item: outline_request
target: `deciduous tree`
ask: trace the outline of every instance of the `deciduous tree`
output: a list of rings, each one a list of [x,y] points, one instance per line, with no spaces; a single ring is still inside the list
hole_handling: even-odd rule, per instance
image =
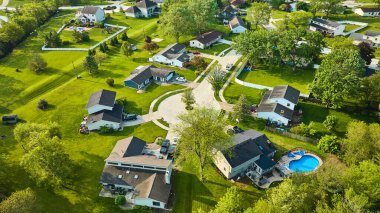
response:
[[[191,89],[186,90],[182,95],[182,98],[181,99],[184,104],[185,102],[186,108],[187,110],[191,110],[193,109],[192,105],[195,104],[195,98],[193,94]]]
[[[120,49],[121,53],[127,57],[130,57],[133,53],[132,45],[128,42],[124,41],[126,42],[123,42]]]
[[[175,38],[177,43],[179,42],[179,38],[183,35],[186,35],[191,33],[193,27],[191,26],[194,22],[193,17],[190,11],[190,8],[186,7],[185,7],[181,4],[174,4],[170,6],[168,11],[164,13],[160,16],[160,20],[161,24],[160,25],[165,35],[170,36]]]
[[[27,189],[17,191],[13,193],[8,197],[0,203],[0,212],[3,213],[33,213],[38,211],[37,209],[36,196],[35,192],[29,188],[25,188]]]
[[[47,65],[46,61],[38,54],[34,53],[29,64],[29,68],[32,72],[33,71],[37,73],[40,73],[46,69]]]
[[[247,118],[251,116],[250,105],[248,102],[247,97],[243,94],[241,94],[238,101],[233,107],[233,115],[234,119],[239,121],[243,121]]]
[[[358,99],[362,102],[367,105],[369,109],[372,102],[378,102],[380,99],[380,73],[376,73],[368,77],[364,77],[361,81],[360,87],[358,89],[356,95]]]
[[[218,94],[219,92],[222,88],[224,83],[225,75],[224,71],[222,70],[220,65],[218,65],[214,70],[210,72],[209,76],[207,78],[208,82],[212,85],[213,91],[214,89],[215,94]]]
[[[211,24],[215,23],[216,21],[216,17],[218,13],[218,6],[216,1],[212,0],[191,0],[193,1],[188,1],[188,6],[191,12],[194,22],[192,23],[192,27],[193,31],[197,32],[200,34],[209,28]]]
[[[259,25],[264,25],[268,24],[270,19],[271,13],[271,9],[269,4],[264,2],[260,3],[258,3],[256,2],[251,5],[253,6],[248,9],[248,13],[249,21],[251,21],[255,27],[255,29],[257,29]]]
[[[325,152],[336,154],[339,152],[339,145],[337,136],[325,135],[319,141],[317,145],[317,147],[321,150]]]
[[[370,46],[371,45],[365,42],[361,42],[358,46],[361,57],[366,63],[368,66],[371,62],[373,57],[374,58],[375,57],[374,52],[375,54],[375,49]]]
[[[336,129],[336,127],[338,123],[338,118],[334,115],[328,115],[323,123],[323,124],[328,131],[335,131]]]
[[[90,73],[91,74],[97,73],[98,71],[98,65],[96,61],[95,60],[94,56],[89,55],[85,57],[83,64],[84,69]]]
[[[216,208],[209,213],[223,213],[227,212],[232,213],[240,213],[242,210],[242,205],[243,197],[238,187],[234,186],[232,187],[227,189],[227,191],[224,195],[218,202],[215,207]]]

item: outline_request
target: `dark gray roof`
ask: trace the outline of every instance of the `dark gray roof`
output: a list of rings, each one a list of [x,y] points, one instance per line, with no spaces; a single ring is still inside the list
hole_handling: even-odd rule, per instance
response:
[[[89,115],[86,122],[89,124],[99,121],[103,120],[112,122],[121,123],[123,110],[123,106],[121,105],[115,104],[113,108],[113,110],[103,110]]]
[[[318,17],[312,19],[313,21],[321,23],[329,26],[336,27],[340,26],[341,24],[338,23],[327,19],[317,18]]]
[[[269,97],[269,99],[278,98],[283,98],[297,105],[300,94],[300,91],[288,85],[284,85],[282,86],[278,86],[274,87]]]
[[[113,149],[113,151],[122,151],[121,155],[123,156],[121,157],[128,157],[132,156],[141,155],[142,152],[146,144],[146,142],[138,137],[132,136],[131,137],[123,139],[117,142],[117,143]]]
[[[106,165],[103,170],[102,174],[100,178],[100,182],[104,184],[114,184],[128,186],[132,186],[135,192],[134,193],[137,198],[149,198],[166,203],[167,203],[170,195],[171,184],[166,184],[165,179],[165,172],[141,170],[142,169],[121,168],[123,167],[112,166]]]
[[[310,23],[310,26],[315,27],[315,28],[320,30],[325,31],[331,34],[332,33],[334,33],[334,31],[325,27],[318,25],[319,24]]]
[[[160,51],[157,55],[161,55],[165,56],[165,57],[170,59],[177,58],[182,50],[186,48],[187,47],[183,44],[179,43],[175,43],[168,46],[164,49]]]
[[[178,55],[176,59],[182,62],[188,62],[190,60],[190,56],[184,53],[183,53],[179,55]]]
[[[229,23],[231,27],[231,28],[235,29],[234,28],[241,26],[245,27],[245,23],[244,22],[239,16],[236,16],[232,18],[229,22]]]
[[[204,33],[203,34],[192,40],[196,40],[203,44],[207,44],[212,41],[216,40],[216,39],[221,37],[223,34],[221,32],[217,31],[212,31]]]
[[[96,14],[97,10],[102,8],[91,6],[85,6],[84,8],[80,9],[81,13],[86,14]]]
[[[223,12],[234,13],[236,13],[238,11],[235,9],[230,5],[229,5],[225,7],[224,6]]]
[[[86,106],[87,109],[93,106],[97,105],[101,105],[106,106],[113,107],[115,102],[116,96],[116,92],[103,89],[92,94],[90,97]]]
[[[255,130],[250,129],[242,133],[238,133],[232,138],[234,145],[230,148],[223,151],[225,157],[228,162],[233,168],[240,165],[245,162],[260,155],[266,155],[276,150],[274,146],[264,134]]]
[[[128,8],[124,11],[127,13],[133,13],[134,14],[142,12],[141,11],[138,7],[134,6],[132,6]]]
[[[155,2],[147,0],[142,0],[138,2],[137,1],[136,6],[140,8],[146,8],[144,9],[152,7],[156,7],[157,5]]]
[[[379,36],[380,34],[380,32],[371,30],[369,30],[365,32],[365,35],[370,36]]]
[[[359,8],[364,12],[380,12],[380,8]]]
[[[261,156],[259,160],[255,161],[255,162],[262,170],[266,170],[271,168],[276,164],[273,160],[268,157],[264,155],[265,156]]]
[[[152,77],[156,77],[166,78],[169,74],[175,72],[172,70],[162,68],[158,68],[152,65],[148,65],[150,66],[145,66],[141,68],[137,69],[134,70],[129,77],[124,80],[125,81],[132,81],[139,85],[143,83],[148,79]]]
[[[351,38],[357,41],[363,41],[364,39],[363,38],[363,34],[357,33],[354,33],[350,34],[349,38]]]
[[[288,119],[289,120],[291,120],[293,115],[293,110],[290,109],[278,103],[261,103],[257,109],[257,112],[274,112],[279,115]]]

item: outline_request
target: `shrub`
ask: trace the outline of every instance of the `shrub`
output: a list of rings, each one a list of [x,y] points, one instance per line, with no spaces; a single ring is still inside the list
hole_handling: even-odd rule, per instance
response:
[[[338,124],[338,119],[337,117],[333,115],[328,115],[330,116],[327,116],[324,122],[323,123],[323,124],[328,131],[334,131],[336,130],[337,122]]]
[[[146,36],[144,40],[146,43],[151,43],[152,41],[151,37],[150,36]]]
[[[114,79],[110,78],[107,78],[106,82],[109,86],[113,87],[114,85]]]
[[[204,70],[207,66],[208,65],[206,61],[205,62],[204,58],[198,56],[194,57],[191,61],[191,64],[195,67],[196,67],[197,70]]]
[[[120,36],[120,40],[125,41],[129,40],[128,39],[128,36],[127,36],[126,32],[123,32]]]
[[[48,102],[44,99],[40,99],[37,105],[37,109],[38,108],[42,110],[46,109],[48,106]]]
[[[100,133],[102,134],[109,133],[113,131],[113,129],[107,126],[101,126],[100,129]]]
[[[340,148],[337,136],[325,135],[319,141],[317,145],[317,147],[321,150],[325,152],[327,152],[331,153],[336,154],[339,152]]]
[[[115,204],[118,205],[122,205],[126,203],[126,199],[125,196],[121,195],[117,195],[115,198]]]
[[[34,72],[39,73],[45,70],[47,66],[47,64],[45,60],[38,54],[33,54],[32,58],[29,64],[29,69]]]
[[[291,132],[307,137],[313,137],[317,132],[314,128],[313,130],[314,123],[312,122],[311,121],[309,125],[302,123],[299,125],[295,127],[291,128]]]

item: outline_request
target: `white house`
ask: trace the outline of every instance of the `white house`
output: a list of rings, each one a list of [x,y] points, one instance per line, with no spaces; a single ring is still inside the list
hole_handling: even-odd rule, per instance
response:
[[[135,69],[131,74],[129,77],[124,80],[124,86],[129,87],[136,89],[141,89],[148,85],[153,81],[160,82],[167,82],[171,80],[174,76],[175,75],[175,71],[167,69],[162,68],[158,68],[152,65],[147,65],[149,66],[140,66]]]
[[[272,171],[274,167],[275,163],[272,159],[276,151],[276,149],[267,137],[262,133],[251,129],[241,133],[237,133],[233,138],[233,146],[229,147],[224,150],[220,150],[216,152],[214,159],[214,163],[224,176],[228,179],[234,178],[238,176],[244,176],[248,171],[253,171],[257,177],[261,177],[265,174]]]
[[[229,21],[229,26],[231,30],[232,33],[242,33],[246,31],[247,30],[246,26],[244,22],[239,16],[236,16]]]
[[[369,30],[364,33],[366,34],[352,33],[350,36],[350,38],[354,39],[353,43],[356,45],[358,45],[363,42],[365,42],[369,44],[373,47],[379,47],[380,45],[380,32],[371,30]]]
[[[138,2],[137,2],[135,6],[132,6],[126,9],[125,11],[125,15],[129,17],[139,18],[144,17],[144,18],[148,18],[153,16],[155,11],[157,7],[157,3],[154,2],[149,0],[142,0]]]
[[[346,26],[330,20],[319,18],[313,18],[310,23],[309,25],[309,29],[312,31],[319,31],[323,34],[332,36],[343,35],[345,27]]]
[[[172,160],[161,159],[157,155],[147,153],[155,153],[156,150],[150,150],[147,146],[146,142],[136,137],[132,136],[118,141],[109,156],[105,161],[106,163],[99,181],[103,187],[103,191],[112,193],[117,192],[126,195],[127,201],[135,205],[147,206],[154,208],[166,208],[170,194],[171,186]]]
[[[89,23],[93,24],[96,22],[101,22],[105,20],[105,14],[104,10],[99,7],[89,6],[85,6],[84,8],[78,9],[78,10],[75,17],[83,23]]]
[[[198,48],[203,49],[209,48],[210,46],[219,41],[222,37],[222,33],[218,31],[211,31],[202,34],[196,38],[190,40],[190,47]]]
[[[266,119],[281,125],[288,125],[289,121],[291,121],[293,116],[294,109],[298,101],[300,95],[300,91],[288,85],[284,86],[277,86],[272,89],[274,90],[267,91],[264,95],[258,107],[257,112],[257,117],[259,118]]]
[[[87,104],[86,108],[89,114],[87,118],[86,123],[87,128],[91,131],[95,130],[99,130],[102,126],[106,126],[115,130],[121,127],[123,112],[123,106],[116,104],[116,92],[111,91],[107,90],[101,90],[96,92],[91,95]]]
[[[372,17],[379,17],[380,15],[380,8],[357,8],[353,10],[355,13],[361,16]]]
[[[158,53],[156,54],[151,58],[149,58],[149,61],[154,62],[180,67],[183,67],[184,63],[188,62],[192,59],[190,55],[186,53],[186,46],[182,44],[178,43],[175,43],[168,46],[164,49]]]

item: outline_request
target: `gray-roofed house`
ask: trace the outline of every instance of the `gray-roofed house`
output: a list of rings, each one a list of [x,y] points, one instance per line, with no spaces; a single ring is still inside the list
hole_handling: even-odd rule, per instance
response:
[[[107,90],[101,90],[96,92],[91,95],[86,106],[87,111],[88,109],[89,116],[87,117],[86,124],[87,127],[90,131],[95,130],[99,130],[102,126],[106,126],[113,129],[118,129],[121,127],[123,112],[123,106],[116,104],[116,92]]]
[[[297,105],[300,94],[300,91],[288,85],[283,86],[277,86],[272,89],[274,90],[267,91],[264,95],[258,107],[257,112],[257,117],[269,120],[276,123],[284,125],[288,125],[289,121],[291,121],[293,116],[295,106]]]
[[[171,80],[175,74],[175,71],[167,69],[162,68],[158,68],[153,65],[150,65],[146,66],[140,66],[135,69],[131,74],[129,77],[124,80],[124,86],[133,88],[137,89],[141,89],[145,87],[151,83],[152,81],[163,82],[167,82]]]
[[[237,13],[237,10],[235,9],[230,5],[227,6],[222,9],[224,10],[221,10],[219,14],[219,18],[225,23],[232,19]]]
[[[186,46],[182,44],[178,43],[175,43],[168,46],[167,47],[156,54],[151,58],[149,58],[149,61],[154,62],[180,67],[183,67],[184,63],[188,62],[192,59],[190,55],[186,53]]]
[[[214,163],[227,179],[234,178],[238,176],[244,176],[248,171],[252,171],[259,177],[267,173],[271,172],[275,164],[275,163],[272,159],[276,151],[276,148],[266,136],[266,135],[262,133],[251,129],[237,134],[232,139],[233,143],[232,147],[229,147],[224,150],[218,151],[217,152],[214,159]]]
[[[355,13],[361,16],[372,17],[379,17],[380,15],[380,8],[357,8],[353,10]]]
[[[149,206],[155,208],[165,208],[169,198],[171,187],[170,179],[172,170],[172,161],[164,159],[160,159],[156,156],[147,155],[146,142],[136,137],[132,136],[121,140],[117,142],[106,161],[105,159],[106,164],[100,178],[100,182],[103,186],[103,190],[113,192],[118,191],[132,195],[129,201],[135,205]]]
[[[360,43],[365,42],[369,44],[373,47],[377,47],[380,46],[380,32],[371,30],[369,30],[364,33],[366,34],[353,33],[349,36],[355,41],[352,42],[356,45],[359,45]]]
[[[138,2],[137,2],[135,6],[132,6],[126,9],[125,14],[126,16],[131,17],[138,18],[145,17],[143,18],[148,18],[153,16],[155,11],[157,7],[157,3],[154,2],[149,0],[142,0]]]
[[[312,31],[319,31],[323,34],[332,36],[343,35],[345,27],[345,25],[326,19],[318,18],[314,18],[310,21],[309,28]]]
[[[191,40],[190,41],[190,47],[204,49],[208,48],[221,39],[223,34],[221,32],[217,31],[210,31],[205,33],[204,33],[199,36],[198,37]]]
[[[246,31],[247,30],[245,22],[238,16],[236,16],[232,18],[229,22],[229,26],[231,30],[232,33],[242,33]]]
[[[89,6],[85,6],[85,7],[78,9],[77,13],[76,13],[75,17],[83,23],[88,23],[93,24],[97,22],[101,22],[105,20],[105,13],[103,9],[99,7]]]

